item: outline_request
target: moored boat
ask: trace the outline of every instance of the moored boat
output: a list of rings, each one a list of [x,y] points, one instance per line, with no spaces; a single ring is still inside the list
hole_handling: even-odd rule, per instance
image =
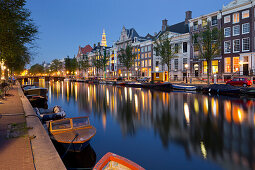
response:
[[[87,117],[68,118],[49,122],[49,131],[51,135],[51,138],[61,144],[66,150],[70,151],[79,152],[83,150],[90,142],[90,139],[94,137],[96,133],[96,128],[90,125],[89,117],[85,116]]]
[[[94,170],[106,170],[119,169],[126,170],[130,169],[135,170],[144,170],[144,168],[143,168],[137,164],[131,161],[126,158],[120,156],[116,154],[109,152],[103,156],[98,162],[93,169]]]
[[[197,87],[196,89],[196,86],[188,86],[182,85],[172,84],[172,88],[176,90],[192,91],[196,91]]]
[[[48,109],[38,108],[37,107],[35,108],[34,109],[37,115],[41,120],[41,121],[45,122],[43,121],[56,120],[57,120],[65,118],[66,114],[64,110],[59,106],[56,106]]]
[[[48,89],[46,88],[42,88],[35,86],[27,86],[23,88],[24,92],[24,93],[26,96],[29,95],[33,95],[47,97],[47,95]]]

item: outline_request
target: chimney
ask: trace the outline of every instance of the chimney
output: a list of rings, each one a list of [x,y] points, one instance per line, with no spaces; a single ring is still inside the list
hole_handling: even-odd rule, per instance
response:
[[[162,20],[162,31],[166,31],[167,25],[167,21],[169,20],[166,19],[164,20]]]
[[[192,11],[186,11],[186,13],[185,24],[188,24],[188,22],[191,18],[192,20]]]
[[[96,44],[94,44],[93,47],[94,49],[96,46]]]

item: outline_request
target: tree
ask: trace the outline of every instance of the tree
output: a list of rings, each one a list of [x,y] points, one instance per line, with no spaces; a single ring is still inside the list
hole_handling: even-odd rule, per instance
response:
[[[109,53],[108,55],[106,49],[104,49],[104,54],[102,59],[101,60],[102,65],[104,73],[104,78],[106,78],[106,72],[105,74],[106,70],[106,66],[109,61]]]
[[[162,67],[166,64],[168,68],[168,80],[170,81],[169,77],[170,75],[170,70],[171,60],[174,58],[178,57],[179,46],[177,45],[176,44],[173,48],[172,38],[173,37],[169,38],[169,34],[168,33],[164,33],[166,34],[162,34],[155,42],[155,45],[154,50],[155,50],[157,55],[160,56],[161,62]]]
[[[99,70],[102,68],[102,63],[98,57],[97,55],[96,58],[93,58],[92,63],[93,65],[96,69],[96,76],[98,77]]]
[[[129,80],[129,73],[130,69],[134,63],[136,56],[136,54],[132,52],[132,47],[129,45],[127,45],[126,49],[121,49],[120,51],[120,55],[119,53],[118,58],[121,64],[127,69],[128,78]]]
[[[63,64],[60,60],[56,59],[55,59],[51,62],[50,69],[52,72],[56,72],[62,70],[63,66]]]
[[[83,59],[79,61],[78,67],[79,65],[79,70],[82,70],[86,72],[89,67],[90,67],[89,60],[87,55],[83,55]]]
[[[30,50],[33,45],[33,41],[38,37],[36,37],[38,29],[34,24],[30,17],[31,13],[25,8],[26,0],[1,0],[0,3],[0,58],[6,65],[11,71],[19,71],[24,68],[25,65],[30,62],[31,58],[31,54]]]
[[[67,74],[71,73],[71,60],[68,55],[67,58],[63,59],[65,60],[65,69]]]
[[[207,63],[207,76],[208,80],[207,81],[209,85],[210,83],[211,65],[211,61],[216,57],[220,55],[221,49],[222,31],[217,28],[216,27],[211,29],[209,26],[208,24],[206,28],[204,31],[194,34],[192,38],[194,47],[199,49],[200,55],[199,57],[202,59],[205,59]]]
[[[33,64],[29,70],[29,73],[33,74],[37,74],[42,73],[40,74],[44,73],[44,67],[43,66],[39,64],[35,64],[34,66]]]

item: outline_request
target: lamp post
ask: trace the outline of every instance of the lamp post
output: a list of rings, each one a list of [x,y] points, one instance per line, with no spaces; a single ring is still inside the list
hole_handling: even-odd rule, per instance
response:
[[[186,85],[188,82],[187,77],[188,71],[187,70],[189,66],[188,64],[185,64],[186,74]]]
[[[138,77],[138,71],[137,73],[138,69],[137,67],[135,68],[136,74],[136,81]]]

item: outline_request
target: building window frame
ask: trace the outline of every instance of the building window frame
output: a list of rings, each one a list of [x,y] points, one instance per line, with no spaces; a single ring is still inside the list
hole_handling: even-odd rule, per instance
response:
[[[212,19],[211,23],[211,26],[214,26],[218,24],[217,15],[216,16],[212,16],[211,21]]]
[[[224,29],[224,37],[231,37],[231,27],[227,27],[225,28]],[[228,34],[227,35],[227,33],[228,33]]]
[[[187,53],[188,51],[188,43],[187,42],[183,42],[183,47],[182,45],[183,49],[182,51],[184,52],[182,53]]]
[[[244,10],[246,11],[242,11],[242,19],[245,19],[250,17],[250,10]],[[245,16],[245,12],[247,14],[248,12],[248,16]]]
[[[241,13],[237,12],[233,14],[233,22],[231,23],[235,24],[240,22],[240,14]]]
[[[242,41],[242,52],[245,52],[250,51],[250,39],[248,36],[247,38],[243,38]],[[245,43],[244,40],[248,40],[248,43]],[[245,45],[248,45],[248,48],[244,48]]]
[[[224,54],[228,54],[231,53],[231,41],[230,40],[228,41],[224,41]],[[228,42],[228,47],[226,46],[227,44]]]
[[[240,35],[240,25],[234,25],[233,28],[233,36],[237,36]],[[235,31],[239,30],[238,31],[238,32]],[[238,28],[238,29],[237,30],[237,28]]]
[[[237,53],[240,52],[240,39],[237,39],[233,40],[233,53]],[[234,45],[236,45],[236,41],[239,41],[238,47],[239,45],[238,49],[239,47],[239,50],[236,50],[236,46]]]
[[[232,16],[228,15],[224,17],[224,24],[232,22],[231,21],[231,17]]]
[[[242,34],[246,34],[250,33],[250,23],[244,23],[246,24],[242,24]],[[247,28],[245,28],[246,25]]]

